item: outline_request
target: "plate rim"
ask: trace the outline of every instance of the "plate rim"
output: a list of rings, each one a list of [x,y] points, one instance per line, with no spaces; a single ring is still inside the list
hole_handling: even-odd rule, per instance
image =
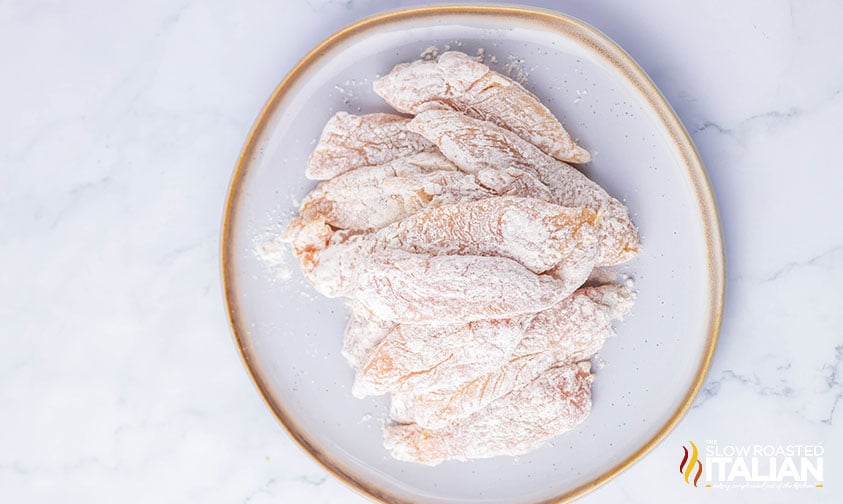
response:
[[[279,402],[274,400],[258,370],[253,366],[234,296],[234,281],[231,269],[233,223],[244,177],[256,146],[256,140],[262,133],[269,117],[292,84],[329,49],[354,36],[380,25],[417,18],[445,15],[484,15],[514,17],[542,22],[552,30],[574,39],[615,67],[647,101],[670,136],[689,174],[700,211],[707,253],[709,309],[707,324],[707,342],[692,384],[675,412],[646,443],[609,469],[592,480],[536,504],[569,502],[591,492],[619,475],[644,457],[672,431],[688,411],[703,385],[711,365],[719,336],[725,301],[725,257],[721,227],[715,197],[703,163],[696,148],[685,127],[667,100],[636,61],[614,41],[594,27],[570,15],[537,7],[501,4],[468,4],[456,3],[412,7],[386,11],[356,21],[335,32],[313,48],[292,68],[275,88],[255,120],[238,158],[230,182],[223,213],[220,240],[220,262],[222,288],[233,338],[246,371],[266,404],[281,425],[303,450],[333,475],[359,493],[386,503],[413,503],[352,474],[308,439]]]

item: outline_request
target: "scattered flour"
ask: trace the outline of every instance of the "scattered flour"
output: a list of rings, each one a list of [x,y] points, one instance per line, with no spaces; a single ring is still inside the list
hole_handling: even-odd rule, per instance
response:
[[[485,49],[481,47],[477,49],[476,53],[475,58],[474,58],[477,62],[482,63],[484,62],[485,54]]]
[[[439,47],[432,45],[423,50],[419,55],[420,58],[426,60],[432,60],[437,58],[440,53]]]
[[[588,94],[588,90],[587,89],[583,89],[583,90],[578,89],[576,90],[577,98],[574,99],[573,103],[578,103],[582,100],[584,96]]]
[[[523,85],[528,82],[529,73],[525,70],[524,65],[525,60],[512,55],[507,57],[507,63],[503,64],[503,69],[508,77]]]
[[[454,47],[458,47],[462,46],[462,42],[456,41],[451,41],[451,43],[443,45],[441,49],[436,45],[432,45],[423,50],[419,55],[420,58],[424,60],[435,60],[443,52],[451,51],[453,45]],[[486,56],[486,49],[482,47],[477,49],[474,58],[478,63],[483,63]],[[497,63],[497,58],[490,56],[489,59],[490,63]]]
[[[591,360],[592,364],[593,365],[595,369],[604,369],[607,363],[599,354],[594,356]]]
[[[274,280],[279,281],[285,281],[290,279],[293,271],[292,266],[295,262],[288,244],[283,242],[279,234],[265,233],[255,239],[254,253],[270,271]]]

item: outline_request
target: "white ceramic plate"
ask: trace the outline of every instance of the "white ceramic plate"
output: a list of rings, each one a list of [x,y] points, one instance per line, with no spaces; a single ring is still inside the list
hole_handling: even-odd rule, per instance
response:
[[[645,73],[614,43],[583,22],[554,13],[517,7],[470,5],[431,7],[394,12],[364,20],[333,35],[307,55],[273,93],[248,139],[232,181],[222,237],[222,269],[232,325],[244,362],[271,409],[301,446],[348,484],[389,502],[538,502],[571,499],[610,479],[643,455],[675,425],[699,390],[714,349],[723,301],[724,271],[720,231],[714,202],[704,169],[684,128]],[[582,426],[527,455],[468,462],[448,462],[434,468],[392,460],[381,445],[381,425],[387,410],[386,398],[359,400],[351,396],[352,371],[340,355],[341,337],[347,314],[342,301],[324,299],[308,287],[289,256],[269,262],[256,251],[283,227],[314,183],[304,178],[305,162],[326,120],[338,110],[360,113],[389,110],[371,90],[372,79],[389,71],[397,63],[415,59],[427,48],[447,46],[472,54],[483,48],[497,70],[526,73],[528,86],[595,157],[583,170],[627,205],[641,233],[642,254],[623,269],[634,276],[639,297],[632,317],[618,326],[618,337],[607,342],[599,357],[606,365],[596,366],[592,414]]]

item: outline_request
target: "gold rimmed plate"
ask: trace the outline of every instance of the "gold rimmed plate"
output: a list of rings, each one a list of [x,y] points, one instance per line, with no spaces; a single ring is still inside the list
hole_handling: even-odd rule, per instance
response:
[[[647,75],[620,47],[586,23],[557,13],[532,8],[483,5],[446,5],[396,11],[369,18],[341,30],[312,50],[274,90],[246,142],[231,183],[222,232],[222,274],[234,337],[249,372],[274,415],[310,455],[355,489],[387,502],[553,502],[573,499],[611,479],[645,454],[673,428],[691,404],[705,377],[716,343],[723,303],[724,265],[720,230],[714,199],[703,166],[685,129]],[[309,288],[276,236],[314,184],[303,177],[306,160],[326,120],[338,110],[360,113],[389,110],[371,90],[372,80],[400,62],[412,60],[434,47],[482,55],[490,66],[525,82],[595,157],[582,170],[627,204],[642,236],[642,254],[620,270],[634,277],[639,298],[632,317],[618,326],[618,337],[607,342],[595,371],[592,415],[579,427],[530,454],[428,467],[392,460],[381,445],[381,428],[388,409],[386,398],[354,399],[349,392],[354,374],[340,355],[342,331],[347,315],[343,301],[322,298]]]

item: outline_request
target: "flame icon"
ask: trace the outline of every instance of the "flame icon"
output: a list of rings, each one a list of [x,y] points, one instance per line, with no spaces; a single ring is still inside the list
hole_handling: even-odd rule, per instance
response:
[[[690,453],[690,460],[689,457],[689,450],[683,445],[684,455],[679,467],[680,469],[680,473],[684,475],[685,482],[690,484],[689,479],[696,466],[696,474],[693,480],[693,483],[696,488],[699,479],[702,473],[702,465],[698,457],[699,453],[696,445],[691,441],[689,441],[692,449]]]

